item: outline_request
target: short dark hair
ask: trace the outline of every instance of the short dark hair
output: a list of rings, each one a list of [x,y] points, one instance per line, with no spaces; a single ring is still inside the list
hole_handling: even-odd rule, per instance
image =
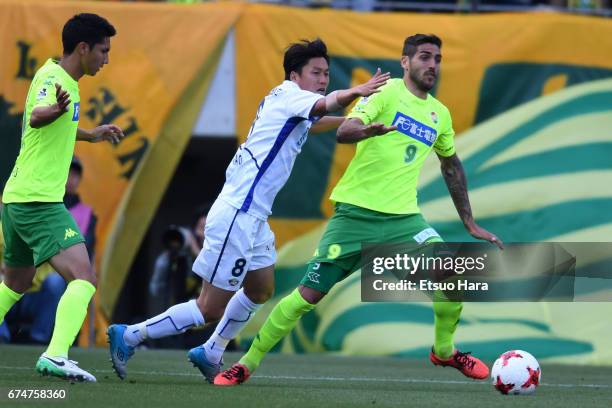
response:
[[[329,57],[327,53],[327,47],[323,41],[319,38],[312,41],[302,40],[300,42],[291,44],[285,51],[283,65],[285,73],[285,80],[290,80],[290,73],[294,71],[300,73],[303,67],[309,63],[309,59],[323,57],[329,65]]]
[[[436,45],[440,48],[442,48],[442,40],[434,34],[415,34],[405,39],[403,48],[402,55],[407,56],[411,58],[416,54],[418,46],[425,44],[432,44]]]
[[[67,55],[72,53],[80,42],[86,42],[92,49],[97,43],[102,43],[105,37],[111,37],[116,34],[116,30],[106,19],[98,15],[90,13],[81,13],[71,17],[65,24],[62,32],[63,54]]]

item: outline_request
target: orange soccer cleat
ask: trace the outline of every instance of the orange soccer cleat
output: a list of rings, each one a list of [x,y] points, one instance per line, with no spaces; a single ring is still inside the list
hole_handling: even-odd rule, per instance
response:
[[[235,363],[232,367],[216,375],[214,379],[214,384],[221,386],[232,386],[239,385],[246,381],[250,377],[250,373],[248,368],[244,365],[239,363]]]
[[[475,379],[484,379],[488,377],[489,373],[489,368],[479,359],[471,355],[470,352],[464,353],[457,350],[446,360],[440,358],[435,355],[432,348],[430,355],[430,360],[434,365],[445,366],[450,366],[457,369],[466,376]]]

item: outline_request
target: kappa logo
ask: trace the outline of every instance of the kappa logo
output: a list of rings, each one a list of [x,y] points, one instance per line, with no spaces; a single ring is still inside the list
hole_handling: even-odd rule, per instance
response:
[[[65,236],[64,240],[66,240],[70,238],[72,238],[78,235],[78,233],[71,228],[66,228],[65,232]]]
[[[308,280],[315,283],[320,283],[319,279],[321,274],[314,272],[310,271],[312,272],[308,272],[307,277],[308,275]]]

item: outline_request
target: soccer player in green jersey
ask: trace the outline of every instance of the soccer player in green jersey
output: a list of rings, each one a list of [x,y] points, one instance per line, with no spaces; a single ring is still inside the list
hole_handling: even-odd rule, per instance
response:
[[[31,286],[36,267],[47,261],[69,283],[57,307],[55,326],[49,346],[37,361],[36,369],[39,373],[79,381],[96,381],[94,376],[78,367],[76,363],[68,359],[68,352],[84,320],[89,302],[95,292],[96,278],[93,272],[81,232],[63,203],[64,192],[74,148],[75,140],[118,143],[124,136],[121,129],[114,125],[103,125],[88,131],[78,128],[80,105],[78,80],[85,75],[94,76],[109,60],[110,38],[116,34],[115,28],[105,19],[97,15],[83,13],[70,18],[64,26],[62,34],[63,56],[60,61],[49,59],[35,74],[27,96],[23,117],[23,130],[20,152],[3,194],[2,224],[5,243],[4,261],[6,266],[5,279],[0,285],[0,324],[8,311]]]
[[[427,224],[418,207],[416,186],[420,170],[427,155],[434,149],[440,160],[443,176],[458,213],[467,230],[473,237],[491,242],[503,248],[501,240],[475,223],[468,198],[466,178],[460,161],[455,152],[451,117],[447,108],[430,94],[439,74],[441,59],[441,40],[435,35],[416,34],[405,39],[401,62],[404,72],[403,79],[392,79],[376,93],[358,103],[338,130],[337,137],[340,143],[358,143],[355,155],[330,197],[336,202],[335,213],[330,220],[316,252],[299,287],[277,304],[260,330],[247,353],[229,369],[219,374],[215,379],[216,385],[236,385],[246,381],[272,347],[292,330],[301,316],[313,309],[331,288],[360,267],[361,242],[412,242],[423,245],[443,241],[437,232]],[[434,365],[455,367],[468,377],[482,379],[488,376],[488,367],[478,359],[454,348],[453,337],[462,309],[462,302],[433,301],[435,337],[430,359]]]

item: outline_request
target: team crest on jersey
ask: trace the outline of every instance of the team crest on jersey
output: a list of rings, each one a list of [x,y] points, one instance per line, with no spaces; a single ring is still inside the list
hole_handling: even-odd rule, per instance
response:
[[[354,108],[355,111],[358,112],[363,113],[364,111],[364,107],[368,102],[368,97],[362,97],[357,103]]]
[[[283,93],[284,91],[282,87],[280,86],[278,86],[270,91],[270,95],[275,96],[277,96]],[[260,106],[260,108],[263,104],[263,100],[262,103]]]
[[[38,92],[37,97],[37,101],[47,96],[47,92],[46,88],[43,88]]]
[[[431,147],[437,138],[437,133],[436,129],[430,127],[416,120],[415,119],[400,112],[397,112],[392,124],[397,127],[397,131],[417,140]]]
[[[437,124],[438,122],[438,116],[436,112],[431,112],[431,117],[434,124]]]
[[[74,111],[72,121],[77,121],[79,120],[80,112],[80,102],[76,102],[74,105]]]

